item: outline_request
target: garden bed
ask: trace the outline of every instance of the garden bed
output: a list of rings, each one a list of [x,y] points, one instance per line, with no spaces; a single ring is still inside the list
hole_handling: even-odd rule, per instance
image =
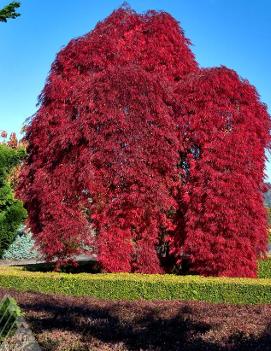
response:
[[[15,298],[25,313],[25,317],[39,343],[45,351],[117,351],[137,350],[168,351],[205,351],[231,350],[246,351],[264,351],[270,350],[271,341],[270,332],[270,325],[271,305],[245,305],[213,304],[201,302],[161,301],[110,301],[81,297],[56,296],[37,293],[29,293],[12,290],[0,289],[0,298],[8,293]]]

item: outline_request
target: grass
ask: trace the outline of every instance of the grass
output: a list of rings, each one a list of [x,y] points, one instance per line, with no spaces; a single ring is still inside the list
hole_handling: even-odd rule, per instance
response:
[[[26,271],[21,267],[0,267],[0,286],[6,288],[15,288],[20,291],[30,291],[44,293],[60,294],[74,296],[86,296],[103,299],[114,300],[194,300],[218,303],[225,302],[240,304],[245,303],[253,304],[258,303],[270,303],[271,299],[271,279],[267,278],[252,279],[248,278],[224,278],[191,276],[161,275],[132,274],[124,273],[100,273],[96,274],[82,273],[75,274],[51,272],[32,272]]]

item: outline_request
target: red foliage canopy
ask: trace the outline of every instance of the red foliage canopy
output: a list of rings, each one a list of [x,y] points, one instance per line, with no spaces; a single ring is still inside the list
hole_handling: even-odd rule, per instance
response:
[[[162,272],[180,264],[184,256],[188,257],[192,271],[204,274],[254,276],[256,271],[256,257],[266,251],[266,223],[261,192],[264,166],[264,150],[269,142],[269,117],[264,106],[260,103],[256,92],[248,83],[240,80],[236,73],[225,68],[200,70],[189,48],[189,44],[178,24],[169,14],[151,11],[142,16],[127,8],[121,8],[95,27],[93,31],[81,38],[72,41],[58,54],[40,99],[40,108],[27,128],[26,137],[29,155],[22,172],[19,192],[29,213],[29,224],[47,259],[57,258],[60,263],[76,254],[93,247],[103,268],[109,271],[134,271],[148,273]]]
[[[192,271],[206,275],[235,276],[255,276],[257,267],[257,257],[265,254],[267,242],[266,231],[266,211],[263,205],[263,182],[265,159],[264,149],[269,143],[270,120],[264,105],[260,103],[258,96],[254,88],[246,81],[241,80],[234,71],[222,67],[201,70],[200,74],[189,74],[176,88],[175,92],[178,96],[176,112],[185,127],[185,133],[183,161],[186,165],[187,171],[183,180],[183,190],[188,202],[185,218],[185,227],[184,244],[181,248],[190,258]]]

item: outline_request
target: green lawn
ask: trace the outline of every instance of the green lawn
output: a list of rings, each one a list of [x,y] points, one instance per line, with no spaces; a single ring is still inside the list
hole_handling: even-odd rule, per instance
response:
[[[246,278],[225,278],[190,276],[162,275],[151,275],[122,273],[118,274],[108,273],[100,273],[96,274],[82,273],[75,274],[51,272],[30,272],[25,270],[21,267],[0,267],[0,286],[6,288],[14,288],[21,291],[29,291],[60,294],[75,296],[88,296],[97,298],[117,300],[135,300],[139,299],[154,300],[198,300],[218,303],[222,302],[237,303],[247,303],[251,304],[260,303],[270,303],[271,299],[270,259],[261,263],[259,267],[259,276],[263,278],[254,279]]]

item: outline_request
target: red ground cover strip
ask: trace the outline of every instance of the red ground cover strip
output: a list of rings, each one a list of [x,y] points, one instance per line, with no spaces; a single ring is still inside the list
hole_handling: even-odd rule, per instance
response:
[[[23,293],[12,290],[0,289],[0,298],[7,293],[14,297],[25,312],[25,316],[40,345],[47,351],[96,351],[123,350],[182,351],[220,351],[224,350],[253,351],[259,350],[264,351],[270,350],[271,339],[270,332],[270,323],[271,305],[242,305],[214,304],[199,302],[163,301],[112,302],[93,299],[89,298],[67,297],[34,293]]]

